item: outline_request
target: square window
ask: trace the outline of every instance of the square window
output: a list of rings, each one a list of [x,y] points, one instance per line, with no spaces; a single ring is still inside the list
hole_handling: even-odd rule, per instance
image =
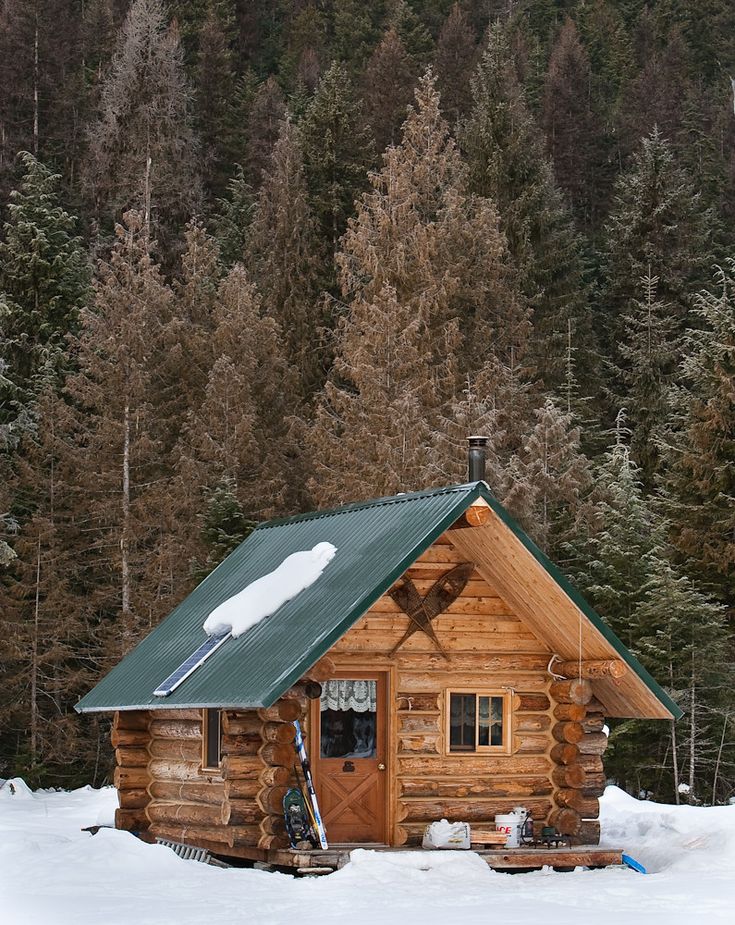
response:
[[[447,730],[448,752],[454,754],[490,751],[509,752],[509,702],[507,693],[483,691],[448,691],[446,704],[447,714]]]

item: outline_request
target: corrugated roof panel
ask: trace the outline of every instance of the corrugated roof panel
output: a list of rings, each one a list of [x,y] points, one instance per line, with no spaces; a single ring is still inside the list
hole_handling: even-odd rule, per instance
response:
[[[389,498],[261,525],[76,706],[79,711],[192,706],[268,706],[304,674],[430,544],[480,495],[480,483]],[[336,555],[318,581],[238,639],[229,640],[167,698],[154,697],[153,690],[206,639],[201,624],[215,607],[281,563],[288,555],[326,541],[337,547]]]

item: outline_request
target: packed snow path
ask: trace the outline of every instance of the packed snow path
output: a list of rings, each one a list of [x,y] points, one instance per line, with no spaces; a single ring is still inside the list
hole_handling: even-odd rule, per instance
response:
[[[710,809],[643,804],[610,787],[602,801],[602,822],[605,842],[621,846],[653,871],[646,877],[625,869],[556,873],[549,871],[511,875],[491,871],[476,855],[461,852],[384,855],[360,850],[342,871],[317,879],[296,879],[290,876],[243,869],[223,870],[180,859],[166,847],[145,844],[126,833],[102,828],[94,837],[79,828],[111,821],[116,803],[115,790],[84,788],[71,792],[31,792],[18,780],[13,794],[0,788],[0,920],[3,925],[207,925],[293,925],[298,922],[325,925],[453,925],[464,922],[523,925],[562,921],[565,925],[685,925],[733,922],[735,903],[735,806]]]

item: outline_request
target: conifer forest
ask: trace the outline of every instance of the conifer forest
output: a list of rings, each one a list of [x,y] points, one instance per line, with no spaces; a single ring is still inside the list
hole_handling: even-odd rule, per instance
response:
[[[735,795],[735,120],[735,5],[725,0],[0,0],[0,777],[22,776],[33,786],[101,785],[110,778],[109,716],[75,714],[72,705],[264,518],[466,481],[466,435],[488,434],[490,488],[686,712],[678,723],[614,720],[606,764],[610,778],[632,793],[670,802],[723,803]]]

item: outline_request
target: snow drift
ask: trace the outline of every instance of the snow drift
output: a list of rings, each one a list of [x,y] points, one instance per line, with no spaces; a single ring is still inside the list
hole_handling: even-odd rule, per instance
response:
[[[277,568],[251,583],[238,593],[225,601],[213,610],[204,623],[204,630],[209,635],[218,635],[228,632],[237,638],[265,618],[273,614],[278,608],[314,583],[321,575],[336,553],[336,547],[327,542],[321,542],[309,550],[299,551],[288,556]]]

